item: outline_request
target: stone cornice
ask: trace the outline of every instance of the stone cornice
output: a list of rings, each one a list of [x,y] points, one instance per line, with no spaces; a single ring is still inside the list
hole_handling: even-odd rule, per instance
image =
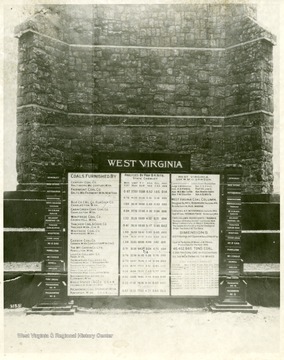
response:
[[[270,43],[273,47],[276,43],[274,39],[264,36],[236,44],[225,47],[215,47],[217,48],[211,47],[162,47],[144,46],[110,45],[104,45],[76,44],[68,43],[50,36],[41,33],[31,28],[28,28],[24,30],[17,32],[15,35],[16,38],[20,39],[24,34],[31,33],[41,36],[54,41],[70,47],[85,48],[119,48],[126,49],[124,48],[132,49],[167,50],[176,50],[199,51],[224,51],[249,44],[260,41],[266,41]]]

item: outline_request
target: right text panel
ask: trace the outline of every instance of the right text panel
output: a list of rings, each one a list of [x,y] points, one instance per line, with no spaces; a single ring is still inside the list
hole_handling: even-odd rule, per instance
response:
[[[171,296],[217,296],[219,289],[218,282],[219,258],[219,175],[175,174],[171,174],[171,233],[172,237],[171,250]]]

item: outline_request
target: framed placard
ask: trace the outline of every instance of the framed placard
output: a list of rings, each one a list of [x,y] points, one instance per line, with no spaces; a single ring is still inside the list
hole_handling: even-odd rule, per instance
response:
[[[218,296],[219,258],[219,202],[220,176],[215,174],[125,173],[69,173],[68,186],[68,296]]]

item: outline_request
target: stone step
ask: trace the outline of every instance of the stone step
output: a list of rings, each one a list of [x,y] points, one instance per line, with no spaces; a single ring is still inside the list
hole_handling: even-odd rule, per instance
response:
[[[250,313],[255,314],[259,311],[258,310],[254,309],[244,309],[246,308],[238,309],[215,309],[212,307],[210,307],[210,310],[213,312],[224,312],[241,313]]]
[[[31,310],[34,311],[54,311],[52,310],[58,311],[63,310],[68,311],[72,309],[72,306],[68,305],[62,306],[51,306],[53,305],[47,306],[42,306],[39,304],[40,305],[33,306]]]
[[[72,305],[68,305],[66,302],[58,301],[60,302],[52,301],[48,302],[47,300],[47,302],[43,302],[33,306],[48,307],[59,307],[70,306]]]
[[[219,304],[221,303],[216,303],[213,305],[217,308],[233,308],[231,309],[240,308],[251,308],[252,310],[253,306],[252,305],[247,303],[241,304],[223,303]]]
[[[237,313],[235,312],[247,313],[251,313],[255,314],[259,311],[258,310],[253,308],[250,304],[244,305],[234,305],[236,306],[228,305],[224,305],[218,304],[220,306],[216,306],[217,304],[213,304],[215,305],[210,305],[209,308],[212,312],[230,312]]]
[[[58,310],[54,309],[48,310],[35,310],[31,309],[33,310],[28,310],[26,313],[26,315],[74,315],[75,311],[75,309],[65,310]]]

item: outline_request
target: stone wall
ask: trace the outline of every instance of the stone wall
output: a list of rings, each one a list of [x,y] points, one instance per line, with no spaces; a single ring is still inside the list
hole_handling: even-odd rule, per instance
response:
[[[165,49],[161,48],[155,49],[104,48],[94,50],[94,113],[119,114],[164,115],[188,115],[192,116],[205,115],[222,115],[224,111],[223,91],[225,84],[225,78],[222,70],[225,66],[224,53],[217,51],[192,51],[185,49]]]
[[[96,154],[100,151],[124,151],[178,153],[191,153],[192,171],[222,171],[225,165],[231,164],[242,165],[244,169],[244,192],[249,193],[271,193],[273,183],[272,154],[273,110],[272,75],[272,48],[275,38],[256,23],[256,7],[243,5],[74,5],[40,6],[33,19],[17,27],[16,32],[19,39],[19,69],[17,163],[19,188],[28,187],[34,188],[45,181],[45,166],[51,162],[73,170],[91,171],[96,169]]]

